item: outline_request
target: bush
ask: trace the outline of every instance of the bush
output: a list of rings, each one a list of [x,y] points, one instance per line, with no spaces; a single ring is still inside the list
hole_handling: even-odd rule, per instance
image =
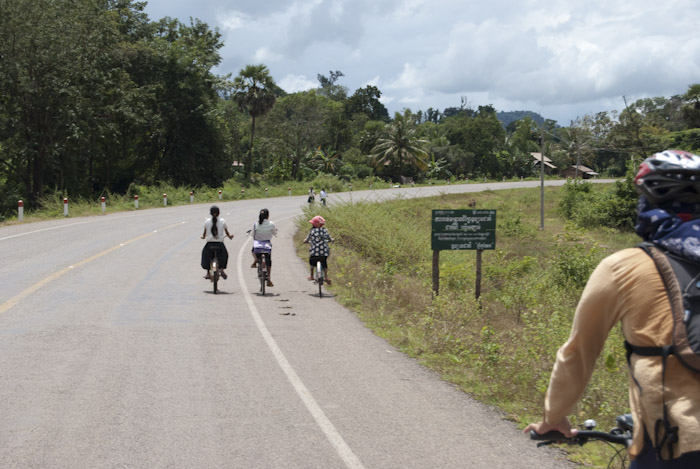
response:
[[[566,219],[573,221],[580,227],[586,228],[599,227],[605,227],[628,231],[633,231],[636,218],[638,195],[634,186],[631,172],[628,173],[624,181],[617,181],[611,188],[601,189],[597,187],[593,189],[593,184],[586,182],[567,182],[563,188],[564,193],[559,205],[560,214]]]

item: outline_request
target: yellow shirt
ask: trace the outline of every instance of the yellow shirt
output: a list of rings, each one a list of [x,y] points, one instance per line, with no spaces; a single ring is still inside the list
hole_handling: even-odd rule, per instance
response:
[[[622,325],[622,332],[627,341],[638,346],[662,346],[670,344],[673,325],[669,301],[659,273],[651,257],[639,248],[629,248],[616,253],[603,260],[592,273],[577,307],[569,339],[558,351],[545,401],[545,422],[555,425],[569,414],[582,395],[594,369],[595,364],[610,331],[619,320]],[[674,456],[700,449],[700,374],[688,369],[673,356],[667,359],[665,399],[671,424],[679,426],[679,443],[674,449]],[[629,451],[633,458],[640,453],[643,444],[644,426],[655,445],[654,423],[663,416],[661,367],[661,357],[643,357],[632,354],[630,371],[641,387],[641,391],[630,375],[629,384],[630,407],[634,418],[635,428],[633,443]]]

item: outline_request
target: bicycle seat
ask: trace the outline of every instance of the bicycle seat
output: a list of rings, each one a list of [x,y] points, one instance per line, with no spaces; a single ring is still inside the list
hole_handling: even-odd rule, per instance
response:
[[[633,430],[634,424],[632,416],[632,414],[625,414],[617,417],[616,420],[618,424],[622,429],[627,430]]]
[[[217,252],[221,249],[221,246],[215,245],[211,245],[213,246],[209,246],[209,250],[212,252],[216,253]]]

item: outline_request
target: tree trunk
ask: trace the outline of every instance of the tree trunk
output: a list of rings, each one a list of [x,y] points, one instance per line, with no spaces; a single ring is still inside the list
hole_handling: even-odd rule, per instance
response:
[[[254,141],[255,131],[255,118],[256,117],[252,116],[251,131],[251,135],[250,144],[246,160],[244,169],[245,179],[250,180],[252,169],[252,157]]]

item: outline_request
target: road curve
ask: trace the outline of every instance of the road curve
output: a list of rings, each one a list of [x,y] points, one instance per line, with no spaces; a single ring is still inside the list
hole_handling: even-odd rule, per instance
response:
[[[539,449],[493,410],[478,403],[398,351],[363,326],[354,313],[338,305],[331,297],[321,299],[307,278],[306,264],[295,255],[292,237],[304,196],[217,203],[235,238],[226,242],[229,253],[228,279],[220,283],[221,293],[214,295],[199,266],[202,224],[209,207],[207,203],[0,227],[0,467],[7,468],[411,468],[571,468],[555,450]],[[261,207],[267,207],[280,230],[273,252],[273,287],[261,298],[251,264],[249,230]],[[451,192],[473,192],[540,183],[476,184],[331,194],[330,202],[358,198],[419,197]]]

